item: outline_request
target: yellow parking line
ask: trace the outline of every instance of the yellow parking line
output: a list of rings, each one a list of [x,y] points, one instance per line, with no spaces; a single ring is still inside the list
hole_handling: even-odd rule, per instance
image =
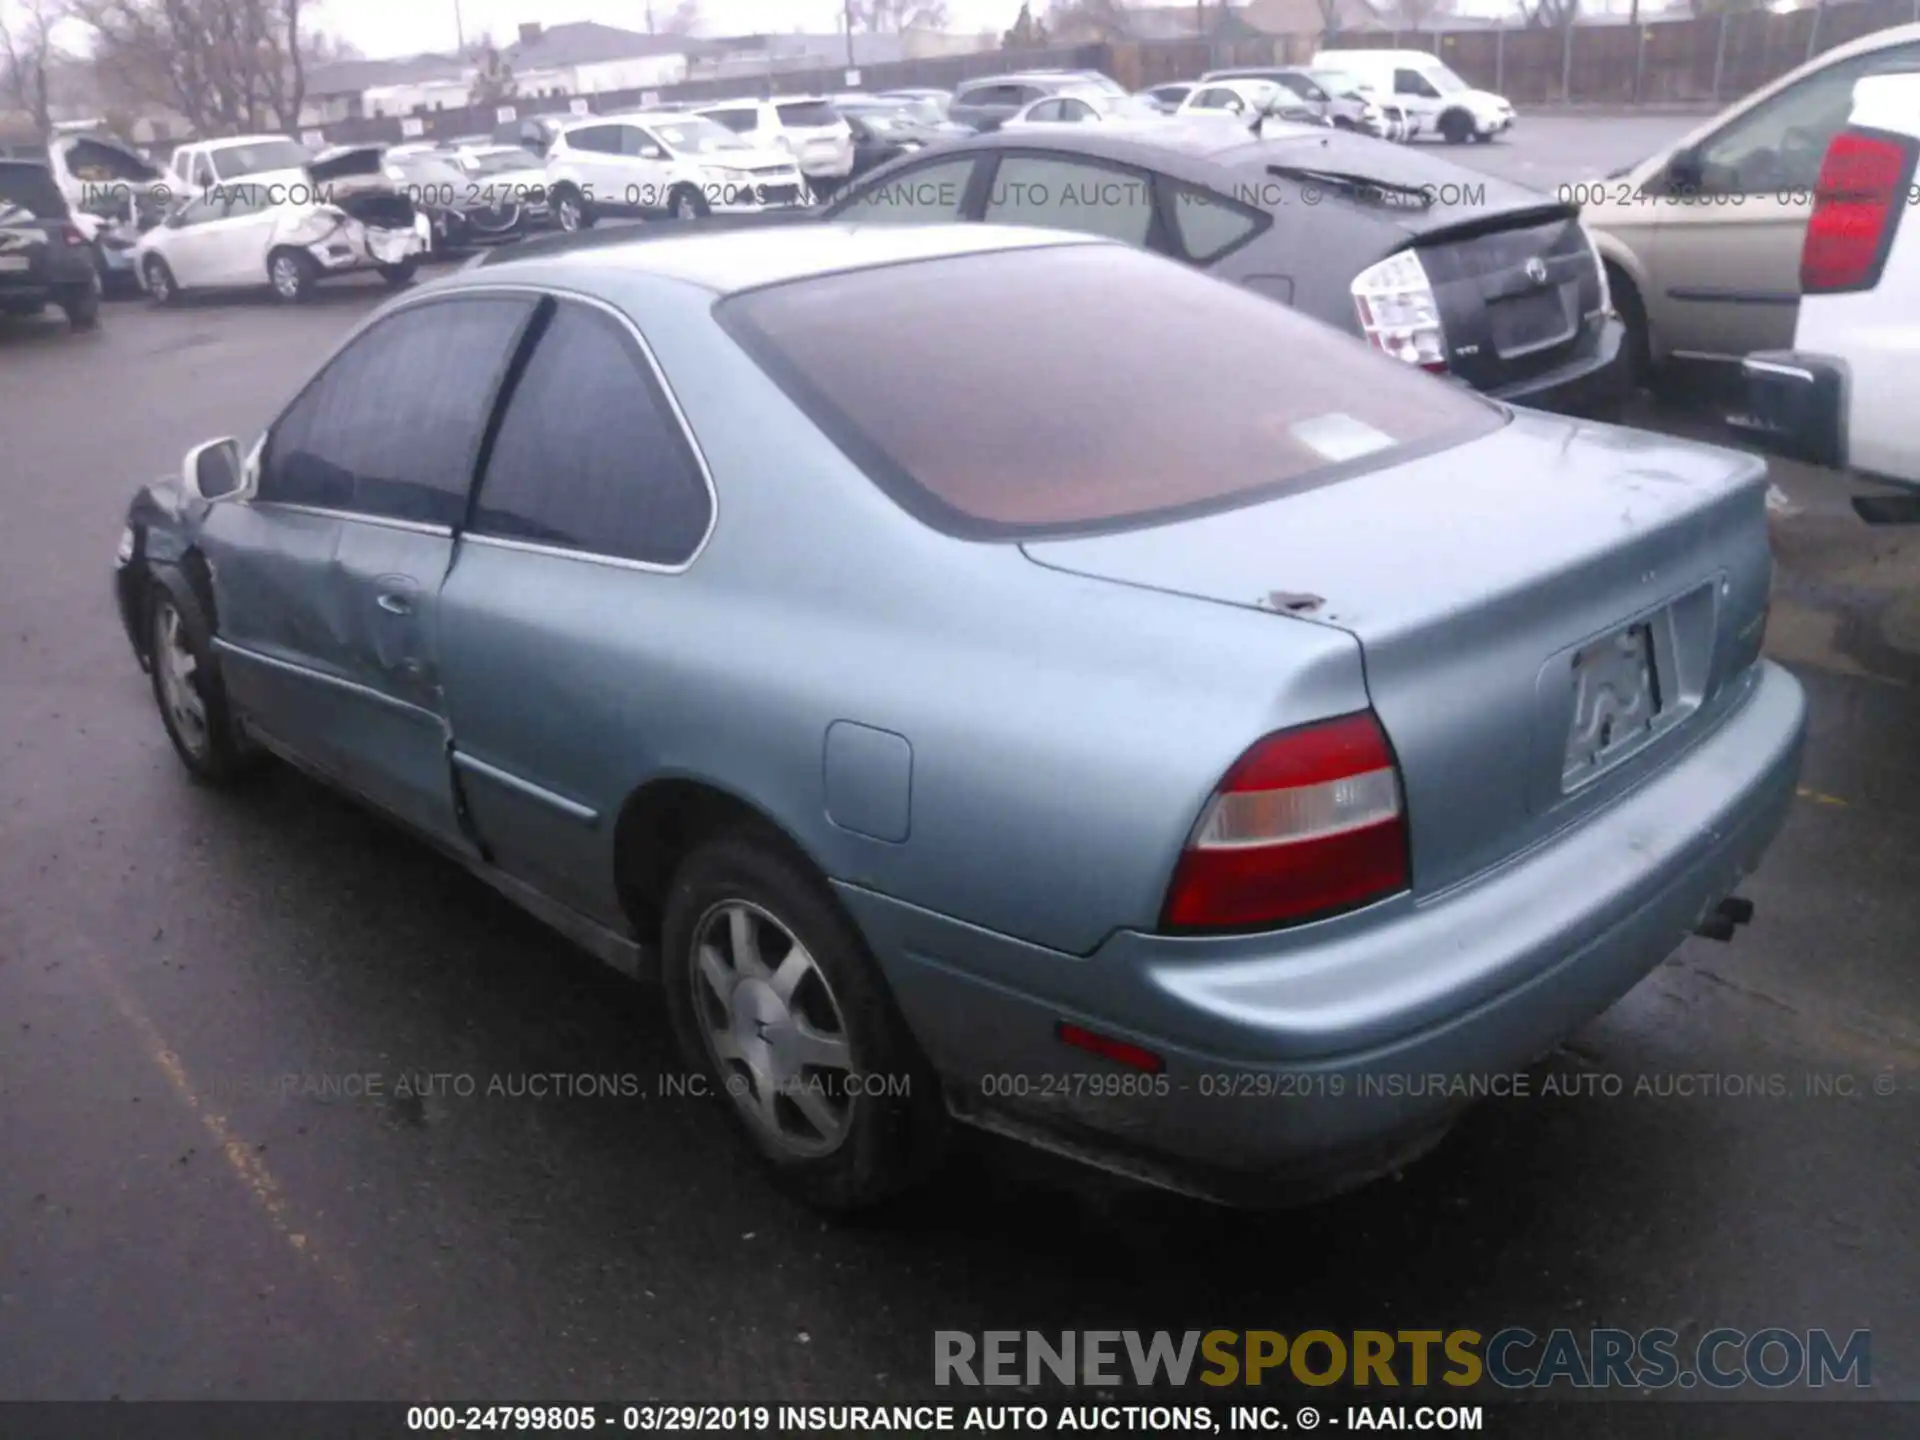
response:
[[[297,1216],[282,1186],[256,1151],[235,1132],[224,1115],[208,1107],[178,1055],[124,985],[106,966],[90,955],[86,964],[124,1020],[137,1032],[145,1050],[177,1096],[213,1138],[226,1164],[291,1249],[316,1265],[319,1271],[358,1310],[361,1290],[354,1276],[339,1262],[323,1254]],[[386,1326],[375,1326],[371,1337],[383,1350],[411,1355],[411,1338]]]
[[[1818,804],[1830,806],[1847,807],[1850,803],[1845,800],[1801,785],[1796,791],[1798,797]]]

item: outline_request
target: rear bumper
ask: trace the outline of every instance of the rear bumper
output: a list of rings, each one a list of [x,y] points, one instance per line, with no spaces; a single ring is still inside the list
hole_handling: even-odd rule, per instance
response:
[[[1490,1093],[1632,988],[1755,868],[1789,813],[1799,770],[1807,710],[1800,686],[1788,672],[1761,661],[1729,712],[1685,754],[1611,807],[1486,877],[1441,894],[1275,935],[1199,941],[1120,932],[1088,958],[1040,950],[847,886],[840,893],[874,948],[911,1026],[948,1084],[956,1109],[1147,1180],[1232,1198],[1276,1184],[1281,1191],[1343,1189],[1427,1143],[1475,1093]],[[1055,1027],[1064,1020],[1136,1043],[1165,1059],[1161,1075],[1124,1070],[1059,1043]]]
[[[1559,368],[1489,392],[1494,398],[1513,404],[1589,418],[1611,419],[1631,396],[1630,372],[1625,357],[1625,325],[1618,319],[1608,318],[1603,324],[1591,351]]]
[[[1742,366],[1745,395],[1745,412],[1728,417],[1728,424],[1745,442],[1781,456],[1818,465],[1845,468],[1848,460],[1845,427],[1847,376],[1845,363],[1828,357],[1783,351],[1758,352],[1746,358]]]

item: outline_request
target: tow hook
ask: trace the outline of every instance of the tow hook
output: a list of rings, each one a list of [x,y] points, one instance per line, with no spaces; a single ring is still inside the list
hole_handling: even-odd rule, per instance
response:
[[[1738,927],[1748,924],[1753,918],[1755,907],[1753,901],[1741,897],[1729,896],[1722,901],[1696,925],[1693,933],[1698,936],[1721,942],[1731,941]]]

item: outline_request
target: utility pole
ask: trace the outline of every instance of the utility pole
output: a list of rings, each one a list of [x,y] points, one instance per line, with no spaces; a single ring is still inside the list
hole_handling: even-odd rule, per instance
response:
[[[854,39],[854,14],[852,0],[843,0],[843,17],[846,34],[847,62],[848,69],[856,67]]]
[[[464,56],[466,52],[463,23],[460,4],[460,0],[454,0],[454,14],[456,25],[457,51],[460,55]]]
[[[645,16],[648,35],[656,34],[655,10],[651,0],[647,0],[645,7]]]

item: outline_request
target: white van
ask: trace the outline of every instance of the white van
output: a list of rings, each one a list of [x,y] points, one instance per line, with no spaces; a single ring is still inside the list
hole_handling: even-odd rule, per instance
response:
[[[1485,143],[1513,126],[1515,116],[1512,104],[1500,96],[1474,88],[1431,53],[1415,50],[1336,49],[1319,51],[1312,63],[1313,68],[1337,70],[1353,76],[1372,97],[1400,105],[1406,111],[1413,133],[1437,134],[1453,145],[1475,140]]]

